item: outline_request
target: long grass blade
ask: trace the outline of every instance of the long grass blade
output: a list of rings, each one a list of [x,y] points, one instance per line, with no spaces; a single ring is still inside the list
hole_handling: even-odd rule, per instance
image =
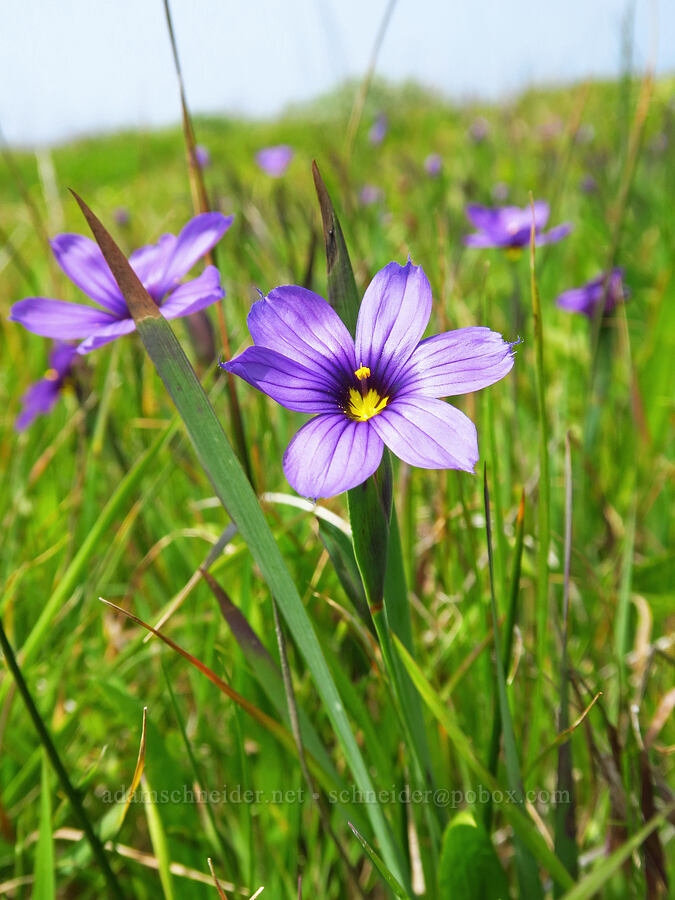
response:
[[[498,619],[494,583],[493,554],[489,493],[487,475],[487,466],[484,466],[484,500],[490,584],[490,591],[497,689],[502,727],[507,778],[511,795],[518,805],[524,806],[524,793],[514,729],[506,689],[506,682],[502,660],[502,648],[499,638],[497,623]],[[536,862],[528,848],[524,845],[517,833],[515,837],[516,865],[520,892],[520,896],[535,899],[544,897]]]

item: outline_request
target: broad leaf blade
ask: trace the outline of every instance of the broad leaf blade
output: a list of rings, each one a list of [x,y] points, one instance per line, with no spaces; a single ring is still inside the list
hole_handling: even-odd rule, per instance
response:
[[[475,820],[470,812],[465,810],[457,814],[447,828],[444,835],[439,870],[439,887],[440,897],[455,900],[509,900],[510,896],[508,881],[488,834],[481,824]]]

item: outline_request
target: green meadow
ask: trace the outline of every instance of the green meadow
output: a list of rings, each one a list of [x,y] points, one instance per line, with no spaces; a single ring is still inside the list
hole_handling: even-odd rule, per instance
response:
[[[84,199],[126,253],[180,228],[195,213],[181,128],[86,138],[35,153],[14,149],[0,162],[0,618],[38,716],[33,718],[4,651],[0,674],[0,895],[16,898],[115,897],[154,898],[250,897],[303,898],[660,898],[675,878],[673,764],[675,745],[674,393],[675,375],[675,82],[627,80],[532,92],[499,106],[454,106],[416,87],[372,86],[350,148],[344,144],[356,86],[267,122],[197,117],[194,134],[212,157],[203,179],[212,207],[236,218],[216,249],[226,299],[206,312],[212,335],[197,334],[185,318],[171,323],[231,443],[237,448],[227,376],[216,362],[251,345],[245,317],[260,291],[297,283],[328,296],[324,237],[311,166],[315,159],[340,220],[360,297],[375,273],[392,260],[422,265],[434,293],[429,333],[484,324],[519,343],[512,372],[491,387],[453,400],[476,424],[481,458],[475,473],[411,468],[393,457],[393,494],[384,618],[375,629],[349,537],[350,514],[344,494],[315,504],[298,498],[283,476],[282,453],[306,416],[286,410],[239,379],[235,385],[257,501],[240,487],[231,449],[195,451],[192,444],[216,431],[177,411],[137,332],[81,357],[55,409],[18,434],[14,426],[25,390],[47,370],[50,342],[7,320],[11,304],[26,296],[86,300],[54,263],[46,239],[62,232],[91,233],[69,188]],[[530,196],[551,203],[550,225],[573,222],[570,236],[531,255],[464,247],[466,203],[529,205]],[[604,319],[570,314],[554,305],[557,296],[614,266],[623,266],[628,298]],[[285,176],[271,179],[254,162],[258,149],[283,142],[296,152]],[[155,627],[193,658],[187,658],[99,598]],[[383,111],[389,128],[379,147],[368,141],[368,130]],[[428,175],[424,160],[434,152],[443,158],[440,175]],[[176,375],[188,407],[199,385]],[[56,768],[56,756],[77,794],[75,804]],[[488,554],[484,473],[489,493],[491,532]],[[363,204],[362,187],[374,186],[375,202]],[[76,800],[100,848],[87,838]]]

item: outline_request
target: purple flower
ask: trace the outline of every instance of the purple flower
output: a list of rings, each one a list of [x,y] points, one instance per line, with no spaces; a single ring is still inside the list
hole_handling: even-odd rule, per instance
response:
[[[595,193],[598,189],[598,185],[596,180],[591,174],[586,174],[582,180],[580,184],[581,189],[583,193],[588,194]]]
[[[135,329],[134,320],[97,244],[90,239],[78,234],[60,234],[50,243],[58,263],[68,277],[89,297],[105,309],[40,297],[31,297],[15,303],[10,310],[9,320],[20,322],[28,331],[44,336],[64,340],[84,339],[77,349],[80,354],[87,353]],[[232,223],[233,217],[211,212],[199,215],[190,220],[178,235],[164,234],[156,244],[143,247],[133,252],[129,260],[140,280],[165,317],[169,319],[189,315],[224,297],[218,270],[213,266],[207,266],[203,273],[195,279],[179,285],[179,281],[220,239]]]
[[[283,176],[291,161],[294,155],[293,149],[287,145],[279,145],[261,149],[256,155],[256,160],[260,168],[267,174],[273,177],[279,177]]]
[[[481,143],[489,136],[490,130],[489,123],[485,117],[479,116],[472,123],[469,129],[469,135],[474,143]]]
[[[383,192],[377,186],[370,184],[364,184],[359,193],[359,203],[363,206],[370,206],[377,203],[383,199]]]
[[[622,302],[628,294],[623,284],[623,268],[617,267],[612,270],[609,277],[603,273],[581,287],[568,290],[561,294],[556,300],[556,304],[565,311],[580,313],[592,319],[596,315],[596,310],[604,300],[603,316],[610,313],[618,303]]]
[[[372,126],[369,132],[369,140],[371,144],[376,146],[382,143],[388,131],[388,121],[386,115],[380,114]]]
[[[283,456],[285,477],[299,494],[314,498],[332,496],[364,482],[379,466],[385,444],[406,463],[425,468],[454,468],[472,472],[478,458],[476,428],[464,414],[439,398],[478,390],[504,377],[513,366],[512,346],[487,327],[467,327],[421,340],[431,313],[431,287],[421,267],[391,262],[371,282],[361,303],[354,340],[336,312],[321,296],[299,286],[280,286],[252,306],[247,322],[255,344],[232,361],[220,364],[291,410],[315,414],[296,434]]]
[[[23,431],[31,424],[38,415],[47,414],[55,404],[64,385],[71,372],[77,347],[59,342],[54,345],[49,357],[49,368],[43,378],[29,388],[22,397],[22,410],[15,423],[16,431]]]
[[[113,215],[116,224],[120,227],[126,228],[130,223],[130,214],[128,209],[124,206],[120,206],[115,209]]]
[[[466,214],[477,231],[464,237],[464,243],[470,247],[511,248],[520,248],[529,245],[532,221],[532,209],[528,206],[524,208],[509,206],[491,208],[470,204],[465,209]],[[535,238],[537,246],[559,241],[573,229],[570,223],[562,224],[545,233],[543,229],[548,221],[550,210],[546,201],[535,201],[534,206]]]
[[[211,164],[211,156],[209,150],[202,145],[195,145],[194,151],[196,162],[200,169],[208,168]]]
[[[509,188],[507,184],[503,182],[497,182],[493,187],[491,193],[493,199],[497,202],[502,203],[508,198],[509,192]]]
[[[440,173],[442,169],[442,157],[437,153],[432,153],[425,158],[424,165],[425,169],[428,175],[432,177],[437,177]]]

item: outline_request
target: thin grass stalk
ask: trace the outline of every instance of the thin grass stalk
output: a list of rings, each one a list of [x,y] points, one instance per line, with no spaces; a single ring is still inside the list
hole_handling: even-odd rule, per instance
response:
[[[535,271],[535,244],[534,201],[530,194],[533,217],[530,242],[530,280],[534,331],[536,387],[539,428],[539,481],[538,504],[538,534],[535,630],[537,677],[535,684],[530,724],[529,747],[528,757],[530,761],[538,751],[542,729],[544,673],[548,656],[548,587],[549,577],[548,558],[550,538],[550,481],[548,445],[549,429],[545,390],[544,349],[544,333],[541,306]]]
[[[572,766],[571,735],[569,739],[560,744],[558,752],[557,790],[559,798],[565,791],[569,797],[568,801],[557,803],[555,811],[555,847],[558,855],[574,878],[578,877],[578,855],[576,833],[574,784]],[[560,672],[560,706],[558,724],[558,732],[563,733],[569,729],[569,672],[568,649],[569,598],[572,533],[573,493],[570,435],[568,430],[565,437],[565,514],[562,640]],[[555,894],[556,898],[562,896],[562,890],[556,885]]]
[[[108,889],[113,897],[124,900],[125,895],[116,876],[111,868],[103,847],[91,823],[82,803],[79,793],[74,787],[64,766],[47,728],[36,706],[4,629],[2,619],[0,616],[0,644],[5,660],[46,753],[80,824],[95,859],[105,879]]]
[[[211,208],[201,168],[198,164],[196,156],[196,145],[191,117],[187,103],[184,83],[170,9],[169,0],[164,0],[164,7],[176,74],[179,86],[183,129],[186,147],[188,169],[194,209],[196,213],[209,212]],[[225,372],[230,414],[235,444],[244,469],[251,484],[255,487],[247,441],[234,376],[229,372]],[[224,310],[224,299],[220,299],[216,304],[221,340],[226,359],[231,359],[231,348]],[[217,252],[214,246],[206,255],[207,262],[217,267]]]
[[[345,164],[348,169],[351,159],[355,138],[362,115],[368,93],[374,74],[378,55],[396,4],[397,0],[390,0],[384,12],[382,20],[375,39],[368,68],[361,83],[355,99],[346,132],[344,155]]]
[[[484,498],[492,620],[497,688],[504,741],[504,752],[508,783],[517,804],[524,807],[524,792],[515,736],[506,690],[506,682],[501,655],[501,648],[498,630],[498,618],[494,582],[492,532],[491,526],[489,494],[486,465],[484,465],[483,479],[484,485]],[[536,861],[530,850],[522,842],[519,835],[514,836],[516,869],[518,878],[520,896],[529,900],[544,899]]]

